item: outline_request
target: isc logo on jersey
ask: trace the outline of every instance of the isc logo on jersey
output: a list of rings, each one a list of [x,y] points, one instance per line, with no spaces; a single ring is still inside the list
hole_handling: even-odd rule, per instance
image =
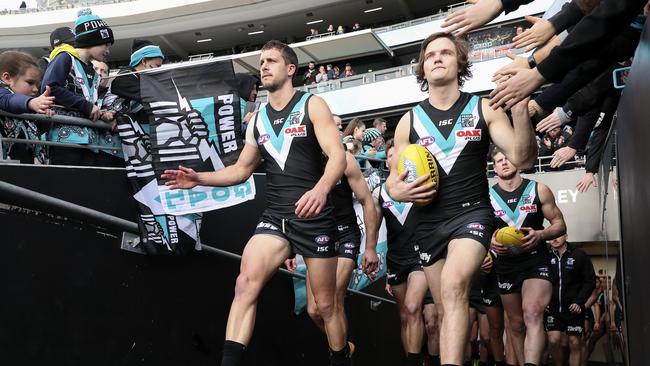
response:
[[[456,137],[462,139],[466,141],[481,141],[481,130],[479,129],[463,129],[456,132]]]
[[[292,137],[303,137],[307,136],[306,126],[302,125],[298,125],[296,126],[287,127],[284,132],[286,136],[287,135],[288,135]]]
[[[258,137],[258,144],[264,144],[269,141],[270,138],[268,134],[263,134]]]
[[[535,213],[537,212],[537,208],[536,204],[530,204],[528,205],[524,205],[519,208],[520,211],[528,213]]]
[[[421,138],[416,142],[420,145],[425,147],[430,145],[434,143],[435,142],[435,138],[431,136],[426,136]]]

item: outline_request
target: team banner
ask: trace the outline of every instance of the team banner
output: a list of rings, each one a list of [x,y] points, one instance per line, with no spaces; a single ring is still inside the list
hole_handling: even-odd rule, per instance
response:
[[[177,169],[180,164],[200,172],[218,170],[235,163],[244,145],[240,123],[241,119],[240,105],[232,63],[228,60],[175,68],[142,74],[140,79],[141,95],[145,110],[149,116],[152,163],[155,175],[159,177],[167,169]],[[255,186],[252,176],[245,183],[229,187],[214,187],[200,186],[187,190],[171,190],[161,181],[157,182],[160,202],[165,213],[172,215],[192,214],[231,206],[255,198]]]
[[[361,244],[360,253],[357,259],[357,265],[353,271],[351,279],[348,288],[359,291],[386,275],[387,269],[386,254],[387,256],[387,237],[385,223],[383,219],[378,234],[378,241],[376,249],[379,260],[377,273],[373,281],[362,270],[362,256],[365,249],[365,224],[363,218],[363,210],[361,204],[355,200],[354,207],[357,216],[357,220],[361,233]],[[295,314],[299,314],[306,310],[307,302],[306,284],[304,280],[293,278],[295,300],[294,307]],[[296,272],[306,275],[307,270],[303,259],[300,255],[296,255]],[[373,188],[375,177],[367,177],[368,184]]]
[[[214,63],[178,68],[161,72],[140,74],[141,92],[145,106],[135,101],[127,102],[118,98],[117,103],[129,103],[115,108],[127,111],[117,116],[118,126],[128,175],[140,213],[138,219],[141,237],[140,244],[122,246],[127,250],[147,254],[181,254],[200,248],[200,231],[203,211],[229,206],[255,197],[255,189],[252,179],[239,186],[219,188],[197,187],[192,190],[169,191],[159,177],[166,168],[177,168],[179,164],[201,171],[220,169],[235,162],[243,146],[240,127],[239,98],[234,87],[234,76],[231,64]]]

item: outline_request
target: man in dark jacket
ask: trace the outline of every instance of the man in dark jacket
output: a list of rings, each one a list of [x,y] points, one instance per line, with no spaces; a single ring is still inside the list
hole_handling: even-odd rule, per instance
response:
[[[567,334],[570,352],[569,361],[570,366],[581,366],[581,351],[583,347],[584,320],[585,304],[595,287],[595,272],[590,258],[584,251],[568,244],[566,234],[556,239],[550,241],[550,266],[551,272],[555,277],[553,288],[553,293],[546,319],[546,328],[548,333],[549,347],[553,358],[556,363],[562,364],[564,359],[562,343],[563,333]]]

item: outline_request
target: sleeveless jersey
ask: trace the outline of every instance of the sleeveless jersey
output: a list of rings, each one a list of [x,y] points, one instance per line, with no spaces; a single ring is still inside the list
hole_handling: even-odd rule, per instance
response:
[[[517,228],[526,227],[530,227],[536,230],[543,230],[544,216],[542,212],[542,205],[538,195],[537,182],[523,178],[520,186],[512,192],[508,192],[504,190],[497,184],[490,188],[490,197],[495,216],[495,228],[499,228],[510,226]],[[517,255],[498,258],[500,261],[517,262],[525,261],[531,257],[544,256],[545,249],[544,243],[540,243],[537,250]]]
[[[334,187],[330,193],[330,200],[334,207],[334,217],[337,224],[344,223],[352,223],[356,224],[357,220],[356,213],[353,206],[353,193],[345,174],[336,186]]]
[[[387,235],[388,251],[387,255],[390,261],[401,263],[411,263],[413,256],[418,257],[415,247],[414,236],[417,220],[412,203],[395,201],[387,194],[385,183],[379,187],[379,202],[386,225]]]
[[[312,94],[297,91],[287,105],[281,111],[276,111],[268,104],[264,105],[255,116],[253,135],[256,143],[264,160],[264,166],[267,176],[267,188],[266,195],[268,211],[283,218],[295,218],[295,203],[301,198],[303,194],[312,189],[323,175],[326,159],[316,138],[313,125],[309,117],[308,106],[308,101]],[[331,202],[328,202],[327,208],[331,209]]]
[[[436,159],[439,169],[439,183],[437,196],[430,205],[417,208],[422,231],[428,232],[441,221],[451,218],[469,209],[479,207],[489,207],[488,186],[486,168],[490,137],[482,111],[480,97],[462,92],[460,97],[449,110],[444,111],[436,109],[426,99],[413,108],[410,112],[411,121],[409,141],[425,147]]]

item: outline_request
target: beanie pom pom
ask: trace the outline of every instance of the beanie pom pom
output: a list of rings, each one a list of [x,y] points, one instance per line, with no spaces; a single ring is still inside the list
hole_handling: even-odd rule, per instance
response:
[[[78,14],[78,17],[89,15],[92,15],[92,10],[89,8],[85,8],[80,10],[79,9],[77,16]]]

